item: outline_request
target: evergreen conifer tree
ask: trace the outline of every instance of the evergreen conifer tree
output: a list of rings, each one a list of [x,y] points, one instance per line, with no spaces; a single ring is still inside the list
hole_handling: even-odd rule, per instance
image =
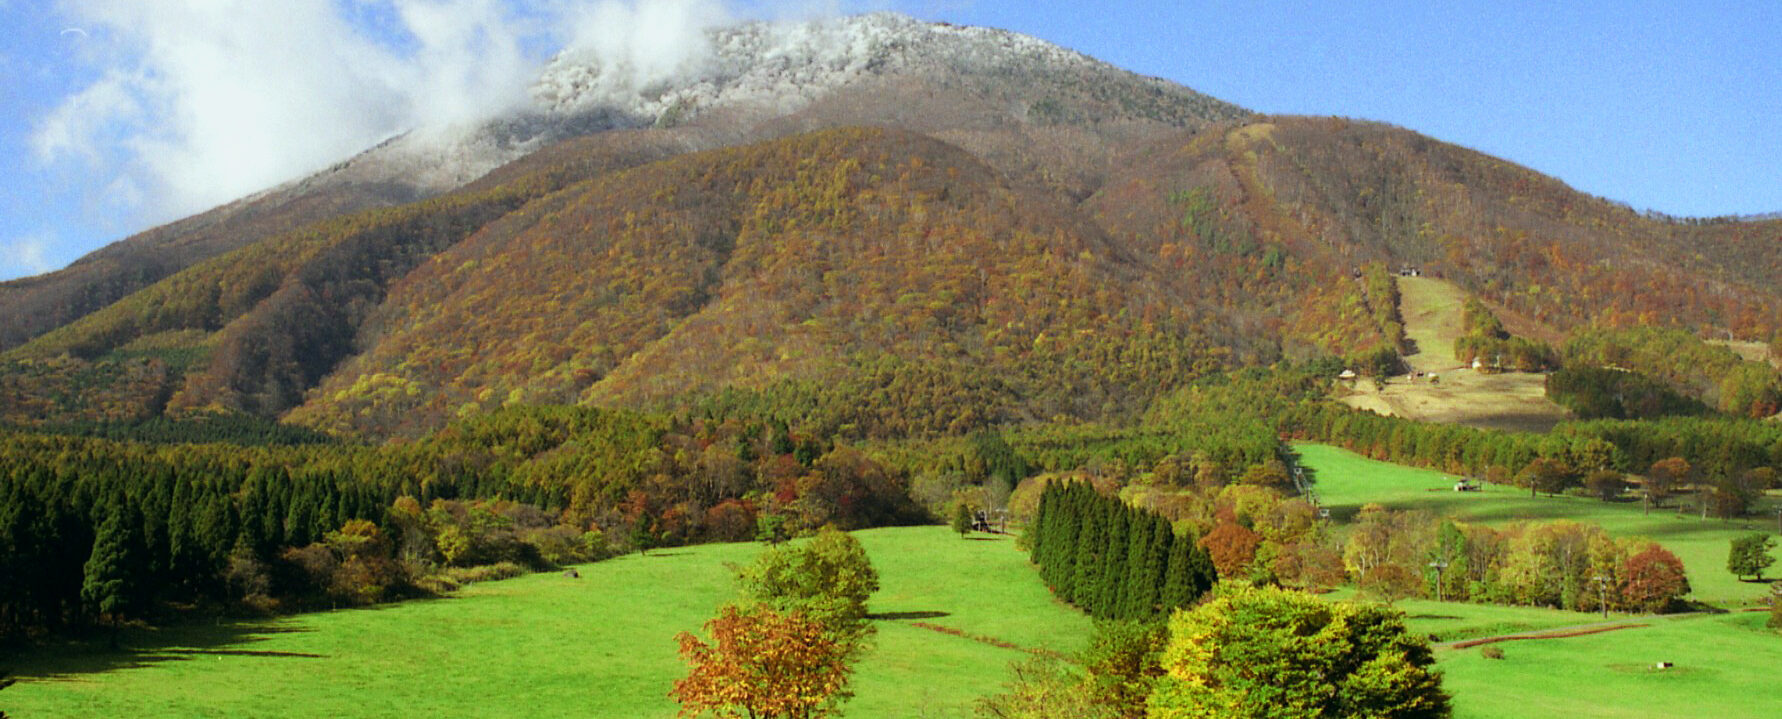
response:
[[[1030,561],[1041,568],[1042,577],[1047,576],[1045,569],[1048,560],[1047,551],[1050,547],[1046,543],[1046,537],[1050,528],[1048,523],[1054,520],[1051,506],[1056,494],[1056,485],[1049,485],[1042,491],[1034,519],[1025,527],[1023,538],[1030,553]]]
[[[109,617],[115,630],[125,616],[136,611],[140,597],[140,564],[145,551],[142,533],[135,510],[125,505],[123,501],[114,499],[105,511],[105,517],[95,537],[91,554],[83,567],[84,577],[80,594],[89,615]]]
[[[1190,594],[1188,602],[1192,602],[1213,588],[1218,581],[1217,570],[1208,550],[1197,542],[1188,542],[1189,562]]]
[[[1082,523],[1075,544],[1073,577],[1070,595],[1063,597],[1069,602],[1095,615],[1091,608],[1100,591],[1110,520],[1110,513],[1091,489],[1085,492],[1082,510]]]
[[[1115,500],[1109,506],[1110,522],[1106,550],[1103,557],[1104,567],[1091,615],[1100,618],[1112,618],[1118,616],[1120,610],[1122,595],[1127,578],[1127,556],[1130,542],[1129,535],[1134,513],[1122,502]]]
[[[959,502],[956,506],[950,525],[951,529],[961,535],[962,539],[968,535],[972,528],[973,522],[972,511],[969,505]]]
[[[1046,581],[1056,595],[1068,601],[1074,590],[1076,552],[1083,523],[1081,494],[1074,483],[1061,490],[1053,505],[1057,516],[1055,527],[1048,540],[1051,544],[1047,568],[1050,572]]]
[[[1159,594],[1159,603],[1165,612],[1186,606],[1194,596],[1193,588],[1192,549],[1196,544],[1185,537],[1173,537],[1165,568],[1164,581]]]
[[[1131,538],[1127,558],[1128,570],[1119,617],[1126,619],[1145,619],[1155,614],[1163,571],[1167,564],[1167,556],[1158,554],[1160,544],[1167,549],[1168,537],[1168,525],[1158,514],[1143,511],[1138,517],[1129,533]]]

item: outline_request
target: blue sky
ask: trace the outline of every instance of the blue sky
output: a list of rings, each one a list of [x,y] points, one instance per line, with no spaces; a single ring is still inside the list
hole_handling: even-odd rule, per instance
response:
[[[0,279],[50,270],[127,235],[320,168],[423,118],[474,116],[492,102],[513,102],[539,61],[595,24],[643,25],[893,8],[928,19],[1015,29],[1263,112],[1347,116],[1386,121],[1531,166],[1581,190],[1645,209],[1690,216],[1782,212],[1782,2],[1365,2],[1238,0],[1103,3],[928,0],[779,3],[693,0],[0,0],[0,249]]]

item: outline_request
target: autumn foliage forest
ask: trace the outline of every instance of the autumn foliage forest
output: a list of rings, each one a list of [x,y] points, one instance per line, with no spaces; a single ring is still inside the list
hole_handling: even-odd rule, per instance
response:
[[[1203,549],[1219,574],[1315,586],[1347,580],[1429,585],[1350,560],[1312,529],[1311,506],[1295,496],[1283,439],[1315,439],[1394,461],[1525,482],[1532,492],[1604,491],[1686,462],[1685,485],[1725,517],[1746,513],[1782,467],[1782,389],[1776,370],[1707,342],[1728,338],[1782,345],[1782,221],[1687,222],[1643,215],[1515,166],[1387,125],[1326,118],[1172,114],[1142,102],[1110,114],[1039,113],[1000,129],[829,126],[815,120],[731,146],[693,151],[673,129],[619,130],[558,143],[452,192],[258,214],[247,245],[186,253],[114,301],[57,301],[53,323],[15,322],[1,329],[0,586],[31,588],[0,597],[0,635],[25,636],[184,611],[353,604],[447,590],[461,581],[686,542],[780,538],[816,530],[930,521],[965,503],[1008,506],[1023,520],[1040,510],[1033,474],[1065,475],[1147,507],[1125,519],[1134,558],[1177,546],[1134,574],[1166,578],[1176,556]],[[1506,371],[1553,371],[1548,391],[1580,418],[1546,434],[1493,432],[1378,417],[1330,401],[1343,369],[1385,379],[1410,351],[1394,275],[1407,267],[1452,282],[1471,298],[1457,355]],[[1581,529],[1529,528],[1589,548],[1624,575],[1661,558]],[[1453,595],[1585,607],[1575,588],[1480,582]],[[60,296],[9,285],[22,313]],[[1114,598],[1102,615],[1143,614],[1157,602]],[[1475,532],[1483,547],[1523,541]]]

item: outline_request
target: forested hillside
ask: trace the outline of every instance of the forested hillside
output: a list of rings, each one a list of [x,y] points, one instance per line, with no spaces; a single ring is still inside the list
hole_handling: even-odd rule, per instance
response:
[[[1782,260],[1782,222],[1686,221],[1643,215],[1611,202],[1578,193],[1553,178],[1392,126],[1332,118],[1276,117],[1161,143],[1134,157],[1089,204],[1116,237],[1174,257],[1206,274],[1237,265],[1201,283],[1211,291],[1243,296],[1277,287],[1258,280],[1283,263],[1317,267],[1329,276],[1375,262],[1442,276],[1481,297],[1563,331],[1588,326],[1658,325],[1767,341],[1782,333],[1782,291],[1772,279]],[[1174,192],[1192,189],[1193,204]]]
[[[1559,334],[1651,326],[1765,339],[1778,327],[1776,289],[1677,243],[1719,230],[1748,242],[1764,224],[1685,224],[1643,217],[1495,160],[1383,125],[1277,117],[1128,143],[1097,191],[1079,203],[1068,189],[916,132],[845,128],[722,150],[675,155],[662,132],[606,133],[552,147],[451,195],[315,224],[207,261],[11,352],[0,407],[9,422],[127,421],[197,410],[242,412],[355,436],[419,435],[457,416],[517,404],[578,402],[670,407],[716,392],[751,406],[821,406],[824,426],[858,437],[927,435],[1051,417],[1134,418],[1154,396],[1216,369],[1316,357],[1341,357],[1358,370],[1391,372],[1405,343],[1392,274],[1401,266],[1439,274],[1493,304]],[[1775,374],[1759,364],[1715,360],[1647,370],[1723,412],[1773,414]],[[1657,334],[1624,334],[1612,353],[1583,338],[1567,357],[1594,367],[1663,350]],[[1754,242],[1747,256],[1761,265],[1768,249]]]
[[[1548,340],[1653,326],[1690,336],[1782,342],[1782,222],[1686,221],[1642,215],[1522,168],[1387,125],[1330,118],[1265,117],[1020,36],[877,15],[824,26],[784,48],[765,25],[714,31],[715,50],[740,65],[653,97],[612,94],[599,67],[559,57],[535,89],[544,108],[492,124],[429,156],[418,138],[398,138],[311,179],[119,246],[118,253],[184,248],[140,275],[74,289],[72,275],[9,284],[7,344],[31,340],[0,356],[0,421],[29,425],[132,422],[216,411],[291,422],[346,438],[418,437],[456,418],[521,404],[570,403],[667,409],[717,405],[779,416],[851,438],[933,436],[1054,418],[1121,422],[1142,416],[1152,399],[1216,370],[1327,358],[1373,376],[1396,372],[1408,347],[1394,274],[1402,270],[1439,275]],[[1773,371],[1715,360],[1681,371],[1641,368],[1716,410],[1760,417],[1777,404]],[[1659,350],[1657,335],[1615,335],[1649,348],[1606,353],[1591,339],[1567,351],[1567,360],[1592,367]],[[855,42],[838,65],[823,32]],[[1552,368],[1558,360],[1537,344],[1541,357],[1515,367]],[[495,168],[478,179],[441,180],[466,168]]]

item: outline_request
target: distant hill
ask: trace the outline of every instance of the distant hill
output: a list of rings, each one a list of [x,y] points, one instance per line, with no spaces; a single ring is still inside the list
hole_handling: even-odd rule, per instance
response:
[[[414,436],[459,416],[513,404],[566,403],[753,409],[797,417],[844,436],[924,436],[1034,419],[1134,417],[1155,397],[1221,368],[1399,350],[1404,338],[1389,273],[1412,266],[1559,335],[1590,327],[1659,326],[1767,342],[1782,326],[1782,221],[1690,223],[1647,217],[1508,163],[1383,124],[1324,118],[1266,117],[1018,35],[876,15],[795,28],[755,23],[712,33],[714,60],[638,88],[591,56],[562,55],[534,88],[539,106],[458,137],[402,136],[315,177],[121,243],[60,273],[1,285],[0,421],[128,420],[201,411],[247,412],[351,436]]]

